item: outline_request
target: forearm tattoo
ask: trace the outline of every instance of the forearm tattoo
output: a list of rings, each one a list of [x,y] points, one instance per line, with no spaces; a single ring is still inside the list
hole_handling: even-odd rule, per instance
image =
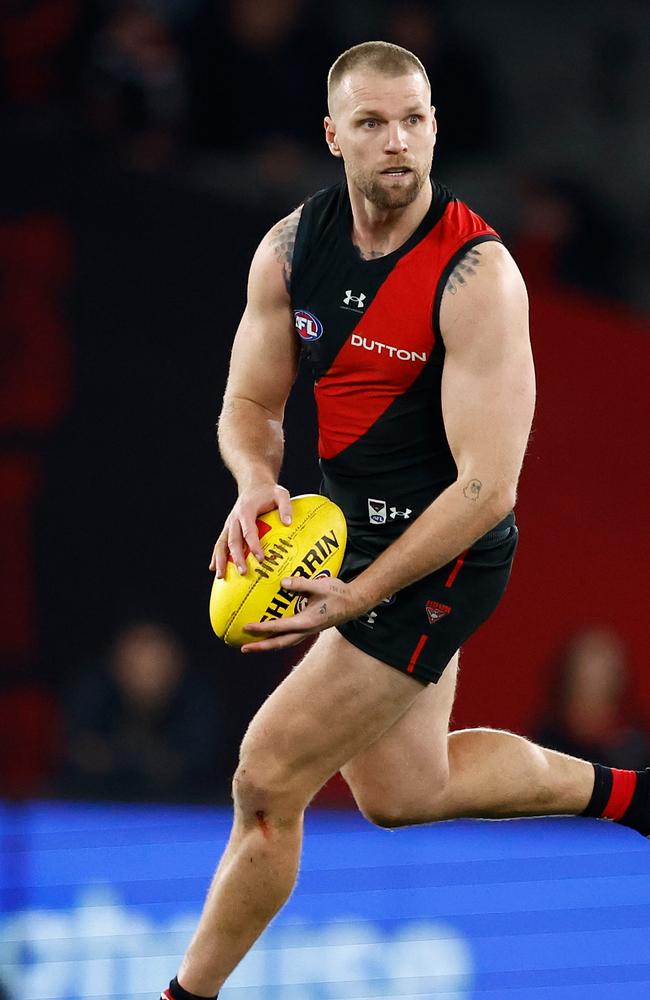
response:
[[[459,288],[467,283],[467,278],[476,274],[476,268],[482,263],[481,259],[481,253],[478,248],[473,247],[459,260],[452,271],[444,289],[455,295]]]
[[[290,285],[293,254],[297,229],[300,221],[302,205],[289,216],[276,225],[271,237],[271,245],[276,257],[283,267],[283,273],[286,289],[290,291]]]
[[[478,499],[482,486],[482,482],[476,479],[472,479],[463,489],[463,495],[469,500],[476,502]]]

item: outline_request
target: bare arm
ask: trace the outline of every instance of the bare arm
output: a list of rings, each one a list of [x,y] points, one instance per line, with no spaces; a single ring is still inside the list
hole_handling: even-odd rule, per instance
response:
[[[535,395],[534,370],[528,332],[527,296],[522,277],[505,247],[493,241],[471,250],[447,284],[441,304],[441,326],[446,352],[442,383],[442,406],[446,433],[457,468],[457,478],[377,560],[352,584],[364,609],[373,607],[379,600],[445,565],[498,523],[516,503],[516,489],[532,421]]]
[[[258,644],[254,651],[295,642],[299,631],[310,632],[357,616],[378,604],[380,600],[440,568],[497,524],[515,504],[516,488],[532,420],[535,392],[534,372],[528,332],[527,292],[515,263],[502,245],[491,241],[471,250],[453,273],[442,297],[441,326],[446,352],[442,383],[442,404],[446,433],[457,467],[457,478],[354,582],[293,580],[291,588],[312,596],[306,611],[295,618],[250,629],[257,634],[275,634],[293,628],[293,635]]]
[[[298,348],[293,330],[289,291],[293,249],[300,213],[298,209],[271,229],[261,242],[253,258],[249,276],[247,304],[234,340],[229,375],[219,422],[219,445],[222,457],[237,482],[239,497],[217,541],[210,566],[219,576],[223,575],[229,550],[241,572],[245,571],[244,540],[255,554],[262,557],[255,521],[259,514],[278,507],[284,519],[290,520],[291,512],[288,492],[277,484],[284,449],[283,422],[285,404],[296,375],[298,360]]]

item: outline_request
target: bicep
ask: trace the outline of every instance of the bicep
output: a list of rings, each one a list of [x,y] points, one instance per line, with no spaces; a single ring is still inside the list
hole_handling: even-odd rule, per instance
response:
[[[292,326],[290,309],[268,308],[261,311],[249,303],[244,312],[233,343],[227,387],[225,395],[226,399],[242,398],[257,403],[278,419],[282,418],[285,404],[296,376],[298,364],[298,348]]]
[[[504,247],[495,243],[482,248],[482,264],[473,277],[453,295],[445,293],[441,307],[441,325],[446,351],[442,383],[442,408],[447,437],[460,477],[486,477],[495,490],[515,487],[523,460],[533,415],[535,392],[534,370],[528,330],[528,315],[526,291],[520,273]]]
[[[243,398],[259,404],[281,420],[286,401],[296,376],[299,358],[299,347],[295,334],[289,293],[287,287],[287,262],[278,251],[277,226],[261,242],[252,261],[248,284],[247,303],[233,342],[226,394],[226,399]]]

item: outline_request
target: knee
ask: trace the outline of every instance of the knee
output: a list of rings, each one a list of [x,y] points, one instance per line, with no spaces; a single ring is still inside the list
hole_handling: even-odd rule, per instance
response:
[[[276,817],[282,816],[292,820],[303,812],[309,800],[292,770],[290,760],[266,747],[261,747],[249,744],[245,741],[241,749],[239,763],[234,775],[232,785],[232,794],[236,812],[240,817],[255,820],[262,816],[274,823]]]
[[[448,818],[445,814],[445,801],[449,780],[448,775],[442,775],[426,787],[413,787],[396,791],[374,790],[352,790],[358,807],[363,816],[374,825],[386,829],[392,829],[435,822],[436,820]]]
[[[369,822],[382,829],[395,829],[412,825],[416,825],[419,821],[415,816],[415,811],[410,808],[402,808],[400,803],[383,802],[358,803],[360,811]]]

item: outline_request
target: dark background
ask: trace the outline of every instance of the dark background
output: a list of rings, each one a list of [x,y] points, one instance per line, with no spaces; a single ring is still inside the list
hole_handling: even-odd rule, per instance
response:
[[[539,414],[521,489],[522,546],[513,583],[501,613],[468,648],[455,723],[499,725],[530,733],[549,693],[548,666],[572,632],[589,625],[612,627],[625,645],[633,701],[646,726],[650,703],[645,592],[647,585],[648,408],[647,151],[650,133],[647,5],[638,2],[520,4],[512,0],[465,6],[431,3],[328,5],[295,0],[125,3],[36,0],[7,3],[0,18],[2,131],[6,139],[0,212],[0,493],[2,581],[0,660],[6,795],[65,794],[66,698],[80,677],[93,671],[118,631],[133,620],[161,621],[181,637],[192,669],[215,689],[223,738],[206,798],[223,797],[245,722],[290,666],[286,655],[244,661],[213,638],[207,618],[210,551],[236,492],[216,453],[214,428],[225,383],[231,340],[244,303],[248,260],[266,229],[310,193],[339,176],[321,138],[327,66],[349,44],[379,36],[413,48],[430,71],[440,127],[434,173],[503,234],[529,282],[540,382]],[[284,483],[294,494],[318,489],[311,386],[301,377],[289,407]]]

